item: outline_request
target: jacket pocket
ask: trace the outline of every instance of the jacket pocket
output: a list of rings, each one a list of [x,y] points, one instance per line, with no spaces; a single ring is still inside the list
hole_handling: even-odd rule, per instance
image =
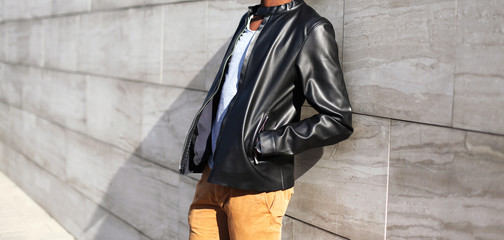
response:
[[[258,125],[257,126],[253,136],[253,140],[251,142],[250,151],[252,152],[254,163],[257,165],[259,163],[257,157],[257,153],[255,149],[256,144],[259,142],[259,134],[263,131],[266,124],[268,120],[269,116],[269,114],[268,113],[264,113]]]

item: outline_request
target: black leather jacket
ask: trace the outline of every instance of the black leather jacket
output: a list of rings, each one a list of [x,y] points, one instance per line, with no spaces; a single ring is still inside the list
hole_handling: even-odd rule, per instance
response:
[[[328,20],[318,15],[314,10],[301,0],[294,0],[286,4],[273,7],[252,6],[247,13],[243,16],[228,48],[218,73],[201,108],[197,113],[187,135],[179,168],[180,173],[201,172],[211,154],[211,127],[219,100],[220,91],[228,61],[234,49],[234,44],[245,28],[249,14],[266,16],[251,41],[244,58],[239,80],[237,93],[231,102],[222,123],[216,146],[214,166],[207,181],[216,184],[249,190],[270,191],[291,188],[294,184],[294,155],[308,149],[337,143],[348,138],[353,132],[351,116],[352,112],[338,58],[338,50],[332,25]],[[305,100],[319,113],[300,122],[301,108]]]

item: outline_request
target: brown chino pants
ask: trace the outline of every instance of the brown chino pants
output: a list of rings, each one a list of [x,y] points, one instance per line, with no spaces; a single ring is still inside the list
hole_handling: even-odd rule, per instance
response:
[[[207,180],[210,170],[207,164],[204,170],[201,179],[196,186],[196,190],[193,202],[190,207],[188,218],[190,230],[190,240],[228,240],[247,240],[251,239],[258,240],[281,240],[282,219],[286,211],[289,202],[293,193],[293,188],[283,190],[268,192],[260,192],[238,189],[214,184],[207,182]]]

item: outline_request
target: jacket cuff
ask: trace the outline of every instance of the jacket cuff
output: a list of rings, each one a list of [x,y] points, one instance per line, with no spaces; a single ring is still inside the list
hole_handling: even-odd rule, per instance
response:
[[[274,131],[270,130],[265,130],[259,133],[259,143],[261,151],[261,155],[263,156],[274,155],[276,152],[276,145],[274,139]]]

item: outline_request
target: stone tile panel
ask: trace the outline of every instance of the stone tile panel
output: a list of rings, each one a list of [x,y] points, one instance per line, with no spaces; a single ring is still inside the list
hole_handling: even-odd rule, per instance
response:
[[[25,156],[29,158],[33,158],[37,153],[37,141],[35,137],[33,137],[37,129],[37,116],[33,114],[11,106],[10,111],[10,116],[12,129],[10,139],[11,139],[10,146],[16,151]]]
[[[354,115],[353,123],[355,130],[352,136],[347,140],[331,146],[306,151],[297,157],[295,167],[297,180],[294,187],[295,191],[287,212],[291,216],[341,236],[351,239],[383,239],[385,226],[388,151],[389,131],[389,120],[359,115]],[[304,108],[303,114],[305,118],[316,113],[312,108]]]
[[[80,24],[80,32],[78,44],[78,70],[80,71],[103,75],[137,80],[151,82],[160,82],[161,72],[161,53],[160,49],[162,44],[160,31],[162,22],[162,7],[151,7],[147,8],[139,8],[108,12],[100,12],[89,14],[81,15]]]
[[[7,53],[6,55],[7,49],[7,29],[6,31],[7,24],[3,23],[1,23],[1,18],[0,21],[0,60],[6,60]],[[0,10],[0,15],[1,13],[1,8]],[[0,0],[1,3],[2,0]]]
[[[87,103],[86,94],[86,79],[84,75],[64,73],[65,72],[43,71],[43,79],[40,83],[40,88],[42,92],[40,94],[40,108],[37,112],[39,115],[56,122],[68,128],[83,132],[86,130],[86,107]],[[24,96],[24,98],[30,98],[29,94],[28,96]],[[25,85],[25,87],[30,88],[31,86]]]
[[[45,170],[65,181],[66,175],[65,171],[66,163],[66,158],[67,142],[65,128],[41,118],[36,118],[36,128],[34,132],[27,137],[35,138],[34,154],[31,159]]]
[[[142,99],[143,83],[119,80],[111,78],[93,77],[89,76],[87,79],[86,104],[86,120],[87,132],[90,136],[115,145],[126,151],[131,152],[136,151],[141,141],[140,136],[141,132],[142,112]]]
[[[504,223],[504,188],[501,184],[504,180],[504,137],[419,124],[393,121],[391,129],[390,175],[387,234],[387,240],[414,238],[433,239],[500,239],[504,234],[502,227]]]
[[[90,2],[92,0],[0,0],[0,20],[31,19],[43,17],[47,17],[53,15],[68,14],[70,13],[85,12],[89,10]]]
[[[65,179],[65,156],[67,144],[65,131],[62,127],[46,120],[38,117],[32,113],[28,112],[12,107],[1,108],[3,114],[9,114],[3,123],[11,128],[8,136],[5,136],[4,142],[20,154],[37,164],[45,170],[53,174],[63,180]]]
[[[13,79],[20,89],[21,96],[22,109],[50,121],[74,130],[85,131],[86,124],[85,120],[86,114],[86,81],[85,76],[81,75],[26,67],[13,65],[4,65],[8,66],[7,79]],[[21,104],[17,107],[21,108]]]
[[[0,21],[3,21],[4,11],[4,0],[0,0]]]
[[[343,238],[322,229],[315,227],[317,226],[310,225],[288,216],[284,216],[283,221],[282,236],[282,240],[302,240],[306,239],[315,240],[344,240],[347,238]]]
[[[81,12],[86,12],[90,10],[91,2],[91,0],[52,0],[53,4],[52,5],[52,15],[65,14]]]
[[[4,35],[5,33],[5,50],[4,57],[7,61],[32,65],[41,66],[43,65],[43,35],[42,20],[35,20],[33,21],[9,22],[5,24]]]
[[[158,165],[125,152],[110,145],[105,145],[101,142],[92,139],[86,136],[72,132],[68,132],[67,173],[69,184],[83,193],[104,208],[146,234],[153,239],[175,239],[178,234],[177,230],[178,222],[178,195],[173,193],[178,191],[179,179],[179,174],[174,171],[168,170]]]
[[[93,3],[91,5],[93,10],[104,9],[115,9],[122,8],[135,7],[148,5],[161,4],[177,3],[187,1],[201,1],[199,0],[124,0],[120,1],[110,0],[89,0]]]
[[[47,117],[48,116],[45,112],[41,112],[44,99],[50,98],[50,95],[43,91],[50,88],[51,86],[47,84],[47,78],[44,78],[44,71],[38,68],[25,67],[21,66],[13,65],[8,65],[15,71],[15,75],[12,77],[17,81],[18,81],[21,87],[21,96],[22,110]]]
[[[2,102],[0,102],[0,142],[2,142],[6,144],[10,144],[11,137],[12,133],[12,116],[10,113],[10,106]]]
[[[343,65],[348,91],[353,108],[356,112],[397,119],[451,126],[451,120],[455,58],[456,8],[456,0],[434,1],[430,0],[412,1],[395,1],[391,0],[379,1],[363,0],[365,1],[345,1],[345,32],[344,36]]]
[[[3,17],[5,19],[33,18],[50,15],[52,11],[52,4],[53,0],[3,0],[3,8],[4,6]]]
[[[9,105],[15,106],[19,108],[22,106],[22,96],[23,80],[27,79],[27,74],[28,68],[9,64],[0,64],[0,101],[1,101]]]
[[[501,64],[504,60],[504,33],[502,26],[504,19],[504,3],[500,1],[480,1],[458,0],[458,6],[456,72],[454,87],[453,127],[455,127],[500,134],[504,134],[504,69]]]
[[[80,24],[80,15],[75,15],[73,16],[46,19],[44,20],[45,52],[45,65],[48,67],[58,69],[63,69],[73,71],[77,71],[78,48]]]
[[[177,171],[186,135],[196,113],[202,104],[206,95],[204,92],[187,90],[177,88],[153,86],[146,86],[143,93],[144,97],[143,104],[143,109],[141,153],[142,156]]]
[[[188,88],[205,90],[205,78],[212,78],[204,73],[205,69],[204,67],[208,59],[206,48],[207,33],[206,29],[207,25],[206,20],[207,1],[196,1],[194,2],[183,3],[164,6],[164,37],[163,60],[163,83],[171,86],[188,87]]]

